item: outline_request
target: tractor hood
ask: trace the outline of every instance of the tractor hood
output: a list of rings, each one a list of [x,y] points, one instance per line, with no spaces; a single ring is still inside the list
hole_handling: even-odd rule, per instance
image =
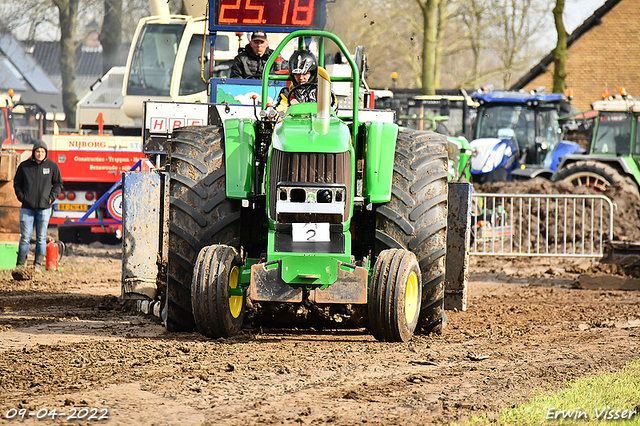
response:
[[[345,152],[351,149],[351,132],[347,125],[333,114],[327,119],[317,119],[316,103],[293,104],[289,109],[287,114],[283,120],[275,126],[272,144],[273,148],[286,152],[316,152],[320,153]],[[319,120],[329,120],[324,122],[320,125]]]
[[[501,167],[507,167],[512,164],[515,159],[517,150],[514,142],[512,138],[483,138],[475,140],[470,143],[473,153],[471,160],[471,173],[489,173]]]

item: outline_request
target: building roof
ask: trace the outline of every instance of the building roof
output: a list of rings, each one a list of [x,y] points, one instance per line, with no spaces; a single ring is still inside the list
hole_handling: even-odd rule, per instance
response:
[[[10,33],[0,34],[0,51],[3,56],[3,65],[5,73],[5,82],[0,88],[4,90],[11,89],[25,91],[31,88],[38,93],[57,94],[58,90],[52,82],[50,81],[42,67],[29,55],[24,50],[22,46]]]
[[[6,92],[10,89],[14,90],[15,94],[20,96],[21,102],[27,104],[36,104],[48,112],[63,112],[61,93],[58,87],[47,74],[43,67],[24,50],[23,45],[19,42],[9,33],[2,33],[0,37],[0,91]]]
[[[595,26],[600,25],[602,17],[607,14],[610,10],[618,4],[622,0],[608,0],[598,9],[567,37],[567,49],[581,37]],[[554,62],[553,50],[548,54],[526,74],[511,86],[510,90],[518,90],[522,89],[533,80],[545,72],[548,66]]]
[[[20,96],[21,102],[28,104],[37,104],[46,111],[59,113],[63,112],[62,95],[62,82],[59,65],[60,45],[58,41],[18,41],[9,33],[0,33],[0,91],[14,90],[16,94]],[[78,99],[82,97],[99,78],[103,76],[102,67],[102,46],[93,47],[82,45],[75,50],[75,80]],[[125,63],[128,50],[128,44],[123,44],[121,51],[121,64]]]
[[[34,59],[38,61],[49,75],[60,75],[59,56],[60,58],[60,43],[57,41],[26,41],[24,42]],[[98,77],[102,76],[102,47],[91,48],[81,45],[76,49],[75,56],[75,60],[76,76],[84,76],[93,75]]]
[[[75,80],[78,99],[82,98],[84,95],[97,80],[104,75],[102,70],[103,64],[102,46],[93,47],[82,45],[76,49],[75,56]],[[58,41],[24,41],[23,43],[34,58],[44,69],[52,81],[61,89],[61,76],[59,64],[60,50],[60,45]],[[130,43],[123,43],[122,47],[120,51],[121,55],[119,65],[125,65]]]

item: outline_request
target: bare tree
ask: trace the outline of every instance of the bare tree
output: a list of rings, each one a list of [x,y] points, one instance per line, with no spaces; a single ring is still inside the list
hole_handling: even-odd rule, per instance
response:
[[[108,29],[102,30],[100,40],[106,53],[111,57],[117,59],[119,54],[109,52],[120,51],[122,44],[122,35],[130,40],[140,17],[149,15],[149,0],[38,0],[0,1],[0,19],[4,31],[12,32],[18,39],[37,40],[59,40],[60,46],[59,67],[60,65],[63,106],[68,127],[75,127],[75,114],[77,99],[75,77],[75,51],[96,28],[90,26],[104,14],[104,7],[110,8],[105,18]],[[114,29],[111,23],[114,13],[118,9],[122,10],[120,20],[121,30]],[[116,63],[107,58],[106,63],[108,68]]]
[[[532,45],[532,40],[541,28],[545,13],[549,10],[545,4],[532,0],[497,0],[494,6],[494,21],[497,25],[498,29],[493,40],[493,49],[500,61],[501,67],[496,69],[502,74],[502,84],[505,89],[510,86],[514,73],[524,71],[530,66],[532,57],[537,53]]]
[[[376,87],[388,86],[391,81],[389,76],[392,71],[398,73],[398,86],[403,87],[420,87],[421,59],[421,39],[422,25],[413,18],[420,12],[414,2],[385,2],[377,0],[360,0],[356,8],[346,2],[329,3],[328,21],[325,29],[338,35],[343,41],[352,54],[356,46],[361,45],[365,46],[370,69],[368,81]],[[390,25],[390,23],[401,21],[405,25]],[[410,20],[405,19],[410,16]]]
[[[75,86],[75,56],[76,44],[75,40],[79,0],[52,0],[54,5],[58,8],[59,13],[60,31],[60,57],[59,61],[62,83],[62,91],[63,107],[66,117],[67,126],[71,128],[75,128],[75,119],[76,105],[78,101]]]
[[[424,30],[422,48],[422,93],[426,95],[431,95],[435,94],[436,84],[436,55],[438,39],[438,8],[440,0],[416,0],[422,13]]]
[[[422,87],[425,93],[432,92],[443,84],[449,87],[476,87],[489,84],[508,87],[513,78],[530,67],[545,48],[537,42],[549,27],[545,20],[551,9],[550,0],[426,0],[411,2],[399,0],[359,0],[355,3],[342,1],[329,4],[328,23],[326,29],[339,35],[350,50],[359,44],[366,46],[370,66],[369,83],[375,87],[388,87],[391,81],[389,76],[392,71],[398,72],[398,86],[409,88]],[[435,4],[435,14],[429,14]],[[429,29],[429,22],[435,22]]]
[[[488,31],[491,20],[486,11],[488,7],[486,0],[467,0],[469,1],[459,3],[455,18],[459,24],[458,39],[460,42],[458,47],[451,52],[455,56],[467,54],[471,58],[470,65],[459,74],[457,86],[461,87],[474,86],[478,85],[486,69],[483,65],[482,58],[486,51],[486,44],[487,38],[482,36]]]
[[[432,92],[442,84],[451,87],[477,86],[492,83],[508,86],[515,75],[527,69],[540,52],[532,41],[541,30],[542,14],[551,11],[550,0],[418,0],[411,2],[400,0],[357,0],[353,2],[340,0],[329,4],[327,30],[338,33],[352,53],[357,45],[365,45],[370,67],[368,82],[375,87],[385,87],[391,84],[390,74],[393,70],[398,73],[398,86],[410,88],[422,87],[425,93]],[[51,13],[52,4],[80,3],[77,21],[78,28],[74,34],[76,47],[82,41],[83,27],[92,19],[98,20],[105,14],[100,39],[105,53],[105,72],[112,64],[113,53],[122,47],[122,40],[131,40],[139,18],[149,14],[148,0],[24,0],[17,6],[10,7],[12,16],[3,7],[12,2],[0,3],[0,19],[10,31],[19,27],[33,38],[45,28],[53,29],[54,39],[68,37],[71,30],[67,25],[63,36],[58,13]],[[117,22],[117,10],[122,10],[120,31],[112,27],[111,18]],[[170,0],[173,12],[180,11],[180,0]]]
[[[556,0],[556,4],[553,10],[554,19],[557,35],[557,44],[554,50],[554,66],[553,89],[553,93],[564,93],[566,86],[566,71],[565,66],[567,58],[567,33],[563,22],[564,0]]]
[[[122,22],[123,0],[104,0],[104,16],[102,28],[99,36],[99,40],[103,48],[102,57],[102,69],[103,75],[114,66],[121,65],[120,61],[122,42]]]
[[[19,32],[26,35],[26,39],[34,39],[38,33],[45,31],[57,29],[58,25],[57,20],[51,10],[52,4],[47,1],[44,2],[36,0],[24,0],[24,1],[12,3],[3,3],[0,9],[0,20],[5,31],[14,33]]]
[[[150,13],[149,0],[123,0],[122,25],[122,34],[123,40],[128,41],[132,40],[138,22],[142,17],[149,16]]]
[[[445,50],[447,51],[454,47],[457,43],[451,40],[447,40],[447,45],[445,49],[445,36],[448,25],[450,27],[450,21],[455,11],[455,0],[440,0],[438,5],[437,20],[437,26],[435,66],[434,73],[435,86],[436,88],[440,87],[442,64],[442,59],[445,54]]]

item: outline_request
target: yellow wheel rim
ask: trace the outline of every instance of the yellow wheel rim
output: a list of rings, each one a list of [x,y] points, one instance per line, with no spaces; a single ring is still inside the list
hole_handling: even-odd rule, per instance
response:
[[[229,305],[231,314],[234,318],[238,318],[242,310],[243,304],[243,296],[237,296],[233,295],[229,297]],[[229,278],[229,287],[234,289],[238,287],[239,269],[237,266],[234,266],[231,271]]]
[[[405,310],[405,317],[407,324],[411,324],[416,317],[419,300],[418,299],[419,297],[418,278],[415,272],[412,271],[408,278],[406,285],[405,296]]]

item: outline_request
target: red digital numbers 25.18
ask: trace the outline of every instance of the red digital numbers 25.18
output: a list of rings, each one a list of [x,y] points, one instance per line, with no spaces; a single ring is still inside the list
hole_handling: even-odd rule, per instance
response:
[[[313,25],[316,0],[217,0],[219,6],[216,20],[218,25],[242,25],[297,27],[309,27]]]

